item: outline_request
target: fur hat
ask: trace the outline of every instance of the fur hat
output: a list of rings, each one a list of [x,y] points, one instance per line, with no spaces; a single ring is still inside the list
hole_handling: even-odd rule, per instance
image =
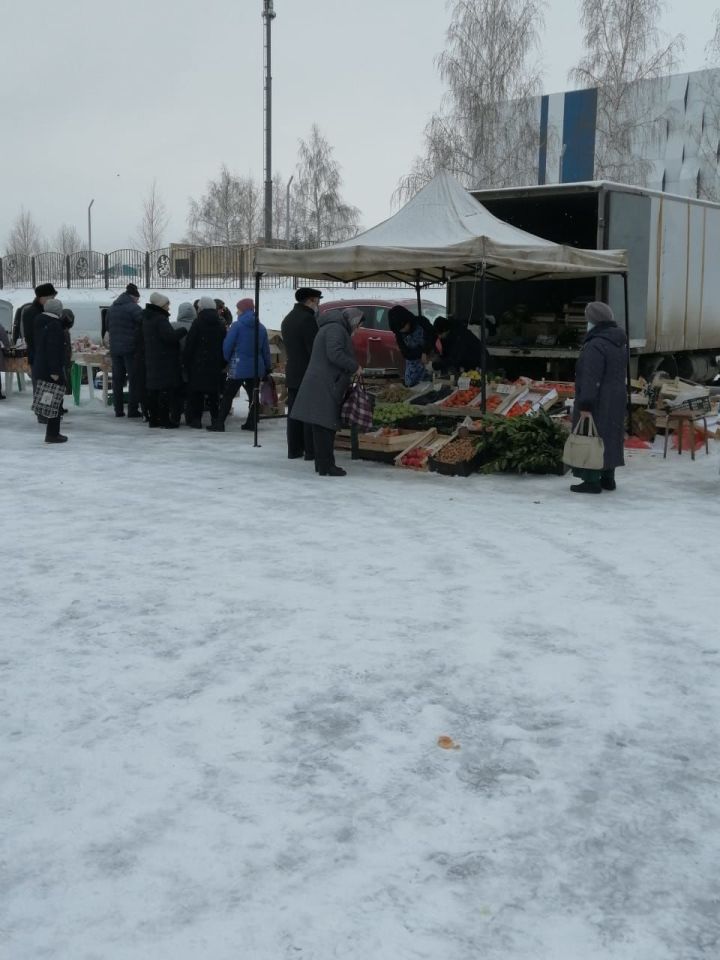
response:
[[[416,319],[415,315],[402,305],[394,305],[388,312],[388,318],[390,329],[395,333],[399,333],[408,323],[413,324]]]
[[[135,297],[139,299],[140,298],[140,294],[136,284],[131,282],[127,284],[125,292],[131,296]]]
[[[615,319],[611,308],[603,302],[596,301],[588,304],[585,309],[585,315],[586,321],[594,326],[602,322],[609,322],[614,323]]]
[[[198,308],[198,312],[206,310],[211,310],[217,312],[217,306],[215,301],[213,298],[206,296],[199,298],[197,310]]]
[[[169,298],[158,292],[153,292],[149,298],[149,303],[165,310],[169,311],[170,303]]]
[[[62,317],[63,309],[63,303],[58,299],[51,298],[47,300],[44,306],[44,312],[53,316],[59,319]]]
[[[46,297],[50,297],[54,298],[57,297],[58,293],[52,283],[44,283],[35,287],[34,293],[37,298]]]
[[[302,287],[295,292],[295,299],[299,304],[309,299],[320,299],[324,296],[319,289]]]
[[[239,314],[245,313],[245,312],[250,310],[254,311],[255,307],[254,301],[250,298],[243,298],[237,302],[236,306]]]

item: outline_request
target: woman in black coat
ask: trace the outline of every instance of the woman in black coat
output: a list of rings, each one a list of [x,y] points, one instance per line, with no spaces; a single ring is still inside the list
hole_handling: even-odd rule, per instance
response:
[[[182,384],[180,341],[188,334],[185,327],[174,329],[169,320],[170,300],[162,294],[155,292],[150,297],[143,314],[142,328],[145,353],[147,403],[150,427],[176,428],[179,424],[171,416],[171,411],[176,405],[176,398]]]
[[[222,379],[222,373],[226,363],[223,354],[223,343],[225,335],[225,324],[219,315],[212,298],[204,297],[198,301],[199,312],[191,327],[184,344],[183,359],[188,384],[187,418],[188,425],[195,428],[201,428],[203,411],[206,403],[213,421],[217,420]]]
[[[615,468],[624,465],[625,416],[627,409],[627,337],[617,325],[610,307],[600,301],[588,304],[585,312],[588,328],[576,366],[575,401],[573,424],[577,424],[578,420],[593,417],[599,434],[604,443],[604,463],[602,471],[578,470],[572,472],[583,481],[570,487],[573,492],[599,494],[604,490],[611,491],[616,489]]]
[[[32,372],[34,382],[43,381],[64,384],[64,368],[65,352],[62,319],[63,307],[61,301],[53,298],[45,301],[43,313],[35,318],[34,329],[34,352]],[[60,434],[61,417],[59,412],[58,415],[47,420],[45,443],[65,443],[68,437]]]

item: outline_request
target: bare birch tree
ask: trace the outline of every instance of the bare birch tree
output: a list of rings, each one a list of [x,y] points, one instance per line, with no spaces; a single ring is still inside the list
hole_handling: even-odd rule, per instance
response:
[[[198,200],[191,199],[188,220],[190,238],[193,243],[221,245],[229,246],[235,243],[241,242],[242,230],[240,219],[240,192],[238,178],[232,175],[227,167],[223,164],[218,179],[209,181],[206,194]]]
[[[70,224],[62,223],[55,236],[53,243],[55,251],[64,255],[69,255],[77,252],[81,250],[83,246],[83,242],[77,229]]]
[[[333,156],[333,150],[326,138],[322,135],[317,125],[313,124],[308,140],[300,140],[296,178],[293,188],[293,199],[294,217],[300,238],[306,242],[316,245],[329,242],[337,242],[354,236],[359,230],[360,211],[343,200],[340,193],[342,182],[339,165]]]
[[[264,198],[264,192],[258,182],[249,175],[238,178],[238,213],[242,242],[249,244],[254,243],[259,235],[264,214],[263,202]]]
[[[684,48],[684,38],[679,35],[669,39],[663,36],[658,27],[664,6],[661,0],[581,0],[580,22],[584,30],[584,55],[568,76],[578,87],[598,87],[595,175],[599,178],[645,185],[651,168],[645,157],[644,147],[661,113],[653,105],[646,81],[656,80],[674,69]]]
[[[540,90],[540,69],[536,59],[544,20],[545,0],[448,0],[451,18],[446,37],[446,48],[435,61],[447,89],[439,111],[430,118],[424,132],[425,150],[416,160],[412,171],[401,179],[394,196],[396,203],[408,199],[440,170],[448,170],[467,186],[503,186],[536,182],[539,141],[539,125],[535,98]]]
[[[163,239],[169,220],[167,209],[157,186],[157,180],[154,179],[143,202],[143,211],[142,218],[137,227],[137,235],[134,243],[143,249],[152,252],[161,248]]]
[[[20,257],[29,257],[39,253],[44,245],[41,232],[30,211],[26,211],[22,206],[10,230],[6,245],[6,251],[9,256]]]
[[[286,239],[287,209],[287,185],[281,173],[277,170],[273,177],[272,183],[273,199],[273,237],[279,239]]]

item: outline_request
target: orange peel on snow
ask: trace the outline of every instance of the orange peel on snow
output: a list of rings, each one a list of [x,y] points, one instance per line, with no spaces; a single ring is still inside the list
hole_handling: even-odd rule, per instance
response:
[[[439,737],[438,736],[437,745],[443,749],[450,750],[456,750],[460,749],[460,745],[456,743],[451,737],[446,735],[443,735]]]

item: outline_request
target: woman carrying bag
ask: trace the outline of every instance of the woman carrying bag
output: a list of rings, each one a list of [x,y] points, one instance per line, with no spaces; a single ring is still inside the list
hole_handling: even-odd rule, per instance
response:
[[[624,465],[625,418],[627,403],[627,339],[625,333],[617,326],[611,308],[602,302],[592,302],[586,306],[585,315],[588,328],[576,366],[574,421],[574,435],[582,436],[595,428],[604,448],[601,468],[591,469],[577,465],[571,455],[563,458],[573,468],[573,475],[582,481],[570,487],[572,492],[595,494],[616,489],[615,468]]]
[[[293,418],[312,426],[315,456],[315,469],[320,476],[346,476],[346,471],[335,464],[334,455],[335,433],[340,426],[341,408],[353,376],[358,376],[363,372],[355,356],[351,339],[353,330],[362,322],[362,314],[358,311],[337,308],[329,310],[318,317],[318,332],[314,340],[310,360],[293,406]]]

